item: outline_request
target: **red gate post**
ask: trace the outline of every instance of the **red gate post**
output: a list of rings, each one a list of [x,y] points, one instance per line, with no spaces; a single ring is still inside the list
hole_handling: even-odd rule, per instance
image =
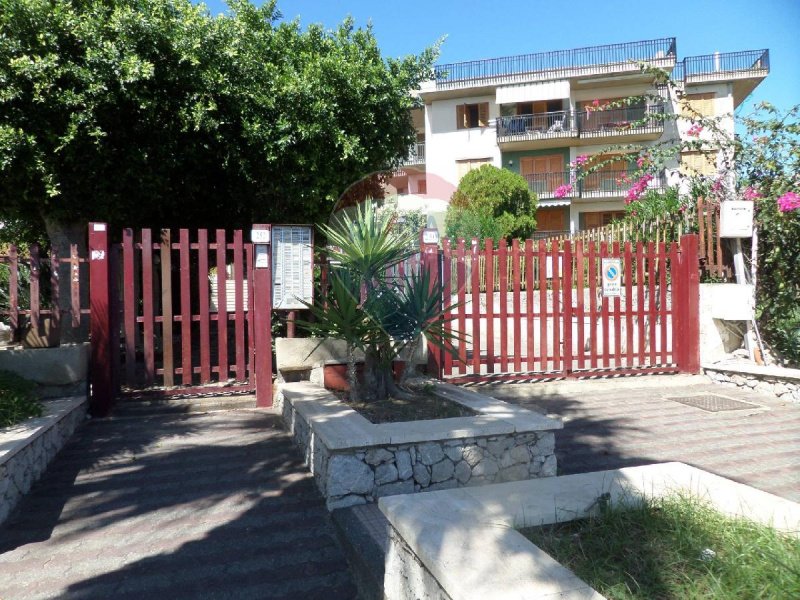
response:
[[[435,288],[436,283],[442,284],[440,265],[439,239],[438,231],[424,228],[420,234],[420,246],[422,254],[422,267],[430,277],[429,284],[431,293]],[[443,371],[442,350],[432,344],[428,344],[428,362],[427,367],[428,375],[437,379],[442,379]],[[439,309],[443,307],[443,301],[450,305],[449,290],[442,289],[442,294],[448,295],[447,299],[439,297]]]
[[[682,309],[681,314],[676,317],[683,323],[678,326],[683,335],[675,342],[684,346],[679,355],[682,360],[679,367],[682,372],[695,373],[700,372],[699,331],[699,265],[698,256],[699,240],[696,234],[682,236],[680,244],[681,248],[681,260],[680,269],[681,273],[680,300]]]
[[[107,224],[91,222],[89,226],[89,234],[90,316],[91,363],[90,376],[91,389],[90,400],[90,413],[96,417],[107,416],[111,410],[113,398],[113,390],[112,363],[110,302],[111,298],[110,280],[108,232]]]
[[[254,371],[257,407],[262,408],[273,406],[273,396],[272,377],[273,373],[272,356],[271,318],[272,310],[271,232],[271,225],[265,224],[254,224],[252,227],[251,240],[254,244],[253,295],[253,313],[255,367]]]

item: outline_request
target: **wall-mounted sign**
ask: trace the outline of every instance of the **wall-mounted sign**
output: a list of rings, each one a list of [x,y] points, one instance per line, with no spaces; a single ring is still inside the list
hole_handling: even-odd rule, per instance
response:
[[[622,271],[620,258],[601,258],[602,276],[602,291],[603,297],[617,297],[621,296],[621,277]]]
[[[431,229],[424,229],[422,235],[422,240],[424,244],[439,244],[439,233],[438,229],[429,228]]]
[[[750,238],[753,234],[753,225],[754,201],[723,201],[720,205],[721,210],[720,221],[720,236],[724,238]]]
[[[286,225],[286,226],[272,226],[273,310],[294,310],[306,308],[302,301],[313,303],[313,231],[311,226]]]
[[[270,243],[270,229],[266,228],[267,229],[255,229],[251,230],[251,242],[257,244],[266,244]]]

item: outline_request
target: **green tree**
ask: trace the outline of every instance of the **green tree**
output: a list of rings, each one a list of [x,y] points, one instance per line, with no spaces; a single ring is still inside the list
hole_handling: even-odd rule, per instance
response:
[[[45,223],[52,239],[67,230],[67,238],[83,239],[87,219],[129,226],[242,226],[257,221],[314,221],[327,215],[347,185],[366,174],[398,163],[415,137],[408,110],[415,104],[408,92],[429,76],[435,49],[397,60],[382,58],[371,28],[356,29],[349,19],[332,32],[314,24],[303,31],[297,21],[284,22],[273,0],[258,8],[246,0],[231,0],[229,15],[214,17],[188,0],[0,0],[0,216]]]
[[[495,240],[502,238],[527,238],[535,231],[536,223],[534,215],[537,204],[537,196],[531,192],[525,179],[516,173],[489,165],[484,165],[465,174],[451,198],[445,220],[447,234],[449,238],[481,239],[489,237]]]

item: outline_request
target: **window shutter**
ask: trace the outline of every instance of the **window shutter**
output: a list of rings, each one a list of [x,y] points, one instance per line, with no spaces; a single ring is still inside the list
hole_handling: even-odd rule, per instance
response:
[[[489,102],[479,103],[479,127],[488,127],[489,117]]]
[[[457,108],[457,129],[462,129],[466,128],[466,105],[459,105],[455,108]]]

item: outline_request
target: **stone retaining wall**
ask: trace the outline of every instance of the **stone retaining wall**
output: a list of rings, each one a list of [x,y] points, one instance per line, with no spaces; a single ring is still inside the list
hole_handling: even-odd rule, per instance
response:
[[[77,397],[50,401],[45,403],[45,416],[29,420],[19,426],[0,430],[0,524],[6,519],[22,497],[41,476],[47,467],[75,430],[85,420],[87,403],[85,398]]]
[[[493,419],[486,416],[440,420],[439,431],[425,435],[424,430],[437,422],[431,421],[374,425],[336,400],[320,401],[311,406],[307,404],[297,411],[297,399],[284,397],[281,402],[284,420],[301,450],[330,509],[372,502],[383,496],[473,486],[556,475],[555,440],[553,430],[561,423],[513,406],[506,410],[523,411],[519,427],[510,426],[508,414]],[[364,429],[366,436],[353,435],[352,423]],[[343,437],[332,436],[330,430],[338,425],[343,432]],[[505,403],[476,394],[483,402]],[[474,419],[481,425],[470,427],[470,419]],[[449,431],[447,421],[457,426]],[[396,434],[387,436],[390,427]]]
[[[732,370],[717,369],[705,367],[705,373],[716,383],[754,390],[760,392],[774,395],[779,399],[796,403],[800,403],[800,379],[794,378],[782,378],[766,374],[750,373]]]

